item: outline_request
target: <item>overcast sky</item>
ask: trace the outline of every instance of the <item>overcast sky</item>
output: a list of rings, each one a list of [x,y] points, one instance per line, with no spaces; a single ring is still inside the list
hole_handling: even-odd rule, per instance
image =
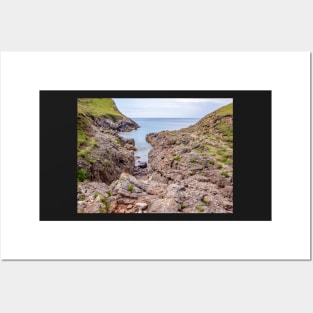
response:
[[[234,100],[230,98],[227,99],[223,98],[210,99],[198,98],[136,98],[131,99],[121,98],[113,98],[118,108],[122,113],[131,118],[200,118],[224,105],[231,103]]]

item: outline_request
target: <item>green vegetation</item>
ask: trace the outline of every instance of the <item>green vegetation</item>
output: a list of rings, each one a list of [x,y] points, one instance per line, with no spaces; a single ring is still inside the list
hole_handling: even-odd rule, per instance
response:
[[[90,152],[90,148],[88,147],[84,149],[83,149],[80,151],[79,151],[77,155],[78,155],[78,157],[86,158],[89,152]]]
[[[180,205],[180,208],[181,210],[185,208],[185,206],[182,202]]]
[[[114,142],[118,145],[122,145],[121,144],[120,140],[116,140],[116,142]]]
[[[77,156],[83,158],[87,159],[89,162],[94,163],[96,162],[96,160],[90,159],[88,159],[88,155],[90,151],[91,151],[94,146],[96,146],[98,147],[96,140],[86,140],[88,141],[84,141],[84,145],[87,146],[79,151],[78,152]]]
[[[86,170],[81,168],[82,169],[78,169],[77,172],[77,177],[78,181],[82,182],[86,180],[88,177],[88,175]]]
[[[94,194],[94,198],[96,198],[99,194],[99,192],[97,190]]]
[[[99,147],[99,146],[96,140],[94,138],[93,140],[89,140],[88,143],[88,145],[91,147],[95,147],[93,146]]]
[[[210,206],[210,202],[205,199],[205,197],[204,195],[201,199],[201,200],[206,206]]]
[[[107,212],[106,208],[105,208],[101,206],[99,208],[99,213],[107,213]]]
[[[90,125],[90,121],[86,114],[82,113],[78,113],[77,120],[77,143],[78,147],[82,146],[83,145],[87,142],[88,138],[88,133]]]
[[[180,161],[181,159],[181,157],[180,156],[177,156],[173,159],[176,161]]]
[[[223,138],[223,140],[229,142],[233,142],[233,127],[228,125],[226,122],[221,120],[217,126],[216,127],[217,130],[222,134]]]
[[[127,188],[127,189],[129,192],[133,192],[134,187],[132,186],[134,185],[129,185]]]
[[[228,116],[233,116],[233,103],[231,103],[227,105],[220,108],[221,109],[216,110],[216,112],[217,116],[221,117]]]
[[[80,201],[82,201],[86,199],[86,196],[83,194],[81,194],[79,198]]]
[[[190,163],[196,163],[197,162],[196,159],[194,159],[194,158],[190,160]]]
[[[225,164],[227,165],[232,164],[232,157],[228,156],[224,156],[220,158],[219,159],[220,162]]]
[[[90,117],[97,118],[101,117],[105,117],[112,120],[113,121],[117,121],[125,116],[117,109],[117,108],[113,100],[109,98],[81,98],[79,99],[78,100],[78,114],[83,114]]]
[[[87,141],[87,137],[83,130],[82,129],[78,129],[78,146],[79,146],[86,142]]]
[[[104,159],[103,162],[103,166],[105,170],[107,169],[110,162],[108,159]]]
[[[104,204],[106,209],[108,209],[110,206],[110,204],[108,203],[106,198],[101,198],[100,201],[103,205]]]
[[[217,169],[222,169],[224,167],[220,164],[218,164],[217,167]]]
[[[210,165],[214,165],[215,163],[212,159],[209,163]]]
[[[217,152],[218,155],[223,156],[224,156],[227,151],[225,148],[221,148],[223,149],[218,149]]]
[[[230,177],[229,176],[228,172],[224,171],[220,174],[226,178]]]
[[[202,213],[203,211],[204,213],[204,208],[202,206],[198,205],[197,204],[196,208],[198,211]]]
[[[111,192],[110,191],[106,191],[106,192],[109,198],[111,196]]]
[[[123,118],[124,116],[117,108],[113,100],[109,98],[79,98],[77,105],[77,139],[78,157],[81,157],[87,159],[89,153],[93,147],[97,147],[98,143],[94,140],[90,140],[90,135],[91,129],[92,119],[103,117],[111,120],[115,122]],[[95,162],[95,160],[87,160],[90,162]]]

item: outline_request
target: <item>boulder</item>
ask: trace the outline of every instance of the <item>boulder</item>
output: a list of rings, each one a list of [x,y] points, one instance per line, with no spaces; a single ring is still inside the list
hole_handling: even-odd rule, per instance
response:
[[[139,210],[146,210],[148,208],[148,204],[144,202],[139,202],[135,203],[136,208]]]
[[[133,176],[127,173],[122,173],[119,179],[114,183],[113,192],[114,195],[119,195],[128,198],[137,198],[143,194],[145,193],[147,186],[142,182],[138,180]]]
[[[168,198],[164,199],[160,199],[154,202],[151,206],[149,210],[149,213],[178,213],[180,208],[179,204],[172,198]]]

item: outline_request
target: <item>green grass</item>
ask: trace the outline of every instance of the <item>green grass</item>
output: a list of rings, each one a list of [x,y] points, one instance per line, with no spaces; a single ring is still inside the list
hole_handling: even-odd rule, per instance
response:
[[[210,165],[214,165],[215,163],[212,159],[209,163]]]
[[[227,150],[225,148],[221,148],[217,150],[216,153],[221,156],[225,156],[227,154]]]
[[[229,164],[227,165],[232,164],[232,157],[228,156],[222,156],[224,157],[220,157],[219,160],[221,163],[227,164]]]
[[[230,177],[229,176],[228,172],[224,171],[220,174],[226,178]]]
[[[99,213],[107,213],[107,212],[106,208],[105,208],[101,206],[100,208],[99,206]]]
[[[99,146],[96,140],[94,138],[93,140],[89,140],[87,141],[88,145],[92,148],[93,147],[99,147]]]
[[[85,113],[78,113],[77,120],[77,141],[78,147],[79,147],[87,142],[88,138],[88,132],[90,125],[90,120],[86,115]]]
[[[127,189],[129,192],[133,192],[134,187],[132,186],[134,185],[129,185],[127,188]]]
[[[101,198],[100,201],[103,205],[104,204],[106,209],[107,209],[111,206],[110,205],[107,201],[106,198]]]
[[[78,129],[78,135],[77,133],[78,137],[78,146],[82,145],[83,144],[87,141],[87,137],[85,133],[82,129]]]
[[[232,116],[233,114],[233,103],[231,103],[227,105],[222,107],[216,111],[217,116],[221,117],[228,116]]]
[[[181,160],[181,157],[180,156],[176,156],[174,159],[174,160],[179,161]]]
[[[104,159],[103,162],[103,166],[105,171],[107,169],[110,162],[108,159]]]
[[[91,117],[96,118],[102,117],[105,116],[105,117],[114,121],[117,121],[125,116],[118,110],[113,100],[109,98],[81,98],[79,99],[78,100],[78,114],[84,114]]]
[[[194,158],[190,160],[190,163],[196,163],[197,162],[196,159],[194,159]]]
[[[88,177],[87,171],[84,169],[78,169],[77,172],[77,177],[78,181],[82,182],[85,181]]]
[[[217,169],[222,169],[224,167],[220,164],[218,164],[217,167]]]
[[[233,141],[233,127],[231,125],[227,124],[227,122],[223,120],[220,120],[216,127],[217,131],[222,134],[223,138],[224,141],[232,143]]]
[[[77,156],[82,158],[86,158],[91,149],[89,148],[91,147],[86,147],[88,148],[82,149],[82,150],[78,152]]]
[[[86,197],[83,193],[81,196],[80,194],[79,200],[82,201],[86,199]]]
[[[106,191],[106,192],[109,198],[111,196],[111,192],[110,191]]]
[[[210,204],[210,202],[206,200],[205,199],[204,195],[201,199],[201,202],[205,204],[207,206],[211,205]]]
[[[94,194],[94,198],[96,198],[99,194],[99,192],[97,190]]]
[[[204,208],[202,206],[198,205],[197,204],[196,208],[198,211],[202,213],[203,211],[204,213]]]
[[[181,210],[185,208],[185,206],[182,202],[180,205],[180,208]]]

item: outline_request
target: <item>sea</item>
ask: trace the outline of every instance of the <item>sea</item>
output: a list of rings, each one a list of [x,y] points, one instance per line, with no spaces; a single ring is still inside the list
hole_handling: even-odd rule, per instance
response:
[[[137,166],[139,162],[148,162],[148,154],[152,147],[146,140],[146,134],[153,133],[167,130],[169,131],[174,130],[178,130],[192,125],[201,119],[199,118],[131,118],[141,127],[137,129],[130,132],[120,132],[119,134],[125,138],[131,138],[135,140],[135,145],[137,149],[135,152],[136,164]]]

